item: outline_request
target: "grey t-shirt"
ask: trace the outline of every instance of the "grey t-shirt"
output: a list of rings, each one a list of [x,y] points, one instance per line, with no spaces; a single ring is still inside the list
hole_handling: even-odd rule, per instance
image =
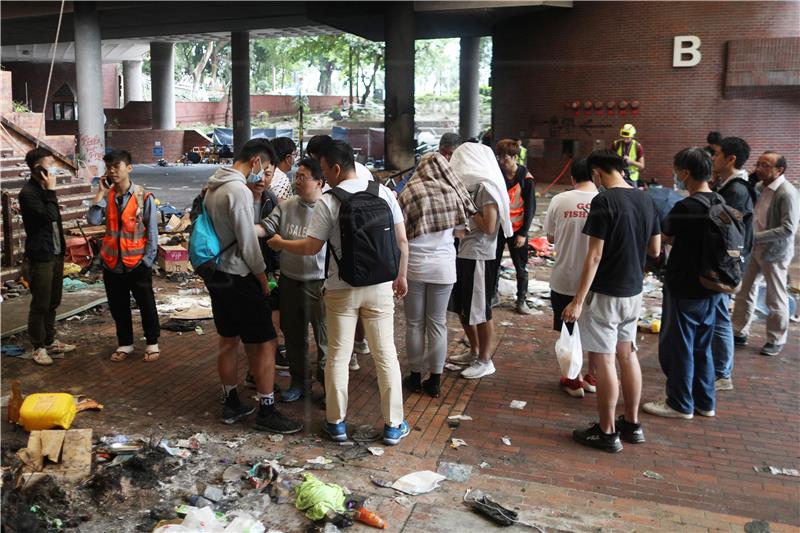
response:
[[[457,257],[462,259],[485,260],[493,260],[496,254],[497,238],[500,225],[498,220],[491,234],[486,234],[475,224],[474,219],[470,219],[468,226],[470,229],[467,235],[460,239]],[[481,210],[487,205],[497,205],[497,202],[482,183],[476,189],[472,194],[475,205]]]
[[[299,196],[295,195],[279,203],[268,217],[259,222],[265,228],[268,239],[277,233],[285,240],[299,240],[306,237],[316,203],[306,203]],[[285,250],[281,252],[280,269],[282,275],[297,281],[310,281],[323,280],[325,276],[326,245],[323,245],[320,251],[312,256],[302,256],[294,254]]]

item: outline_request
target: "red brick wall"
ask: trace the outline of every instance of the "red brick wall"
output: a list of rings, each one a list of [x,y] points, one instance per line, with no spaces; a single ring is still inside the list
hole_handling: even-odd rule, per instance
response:
[[[12,73],[12,94],[14,101],[25,102],[27,82],[27,94],[31,104],[31,110],[35,112],[41,112],[50,67],[49,63],[10,62],[2,65]],[[60,89],[65,82],[70,88],[77,99],[77,85],[74,63],[58,63],[54,65],[46,113],[48,119],[53,119],[52,106],[52,95]],[[104,108],[118,108],[120,103],[116,64],[103,64],[103,104]]]
[[[644,177],[671,183],[671,159],[678,150],[691,145],[704,145],[707,131],[718,130],[725,136],[741,136],[751,144],[753,155],[770,148],[781,151],[788,157],[790,169],[800,167],[800,95],[794,86],[776,95],[758,98],[724,98],[727,41],[800,36],[800,2],[577,2],[572,9],[555,8],[523,18],[519,17],[499,23],[493,30],[493,130],[496,138],[520,136],[545,140],[545,157],[531,157],[528,162],[540,183],[552,181],[567,160],[560,156],[563,140],[579,140],[581,155],[590,152],[597,139],[608,144],[617,137],[620,126],[628,121],[635,125],[647,154]],[[565,103],[577,100],[607,101],[638,100],[641,107],[636,115],[578,114],[565,108]],[[673,36],[694,34],[702,39],[700,65],[688,68],[672,68]],[[750,169],[756,158],[752,156],[746,167]]]
[[[106,148],[124,149],[130,152],[135,163],[153,163],[161,158],[153,156],[153,148],[156,141],[160,141],[164,154],[163,158],[170,162],[174,162],[194,146],[205,146],[212,141],[197,130],[158,130],[140,129],[138,130],[106,130]]]

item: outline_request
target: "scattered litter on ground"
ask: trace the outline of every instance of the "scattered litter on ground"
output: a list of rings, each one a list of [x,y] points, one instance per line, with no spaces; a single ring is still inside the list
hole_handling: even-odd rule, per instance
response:
[[[373,477],[371,475],[370,479],[373,484],[373,485],[384,488],[392,488],[394,483],[391,481]]]
[[[380,456],[384,455],[384,449],[381,447],[368,447],[367,449],[372,455],[376,456]]]
[[[797,469],[776,467],[774,466],[765,466],[759,467],[753,466],[754,470],[757,472],[762,472],[769,473],[773,475],[781,475],[793,477],[800,477],[800,471]]]
[[[507,327],[513,326],[513,323],[509,321],[501,321],[499,324],[500,326]]]
[[[488,494],[483,493],[480,489],[468,489],[463,496],[463,500],[466,505],[490,519],[501,526],[510,526],[516,524],[524,525],[543,533],[543,530],[534,524],[528,524],[520,521],[516,512],[498,503]]]
[[[0,348],[0,353],[5,356],[17,357],[21,356],[25,353],[25,349],[22,346],[14,344],[3,344]]]
[[[75,429],[66,431],[62,430],[53,430],[31,431],[27,446],[17,451],[16,457],[22,462],[23,466],[18,482],[23,484],[34,483],[49,475],[55,478],[70,481],[81,481],[90,475],[92,462],[92,429]]]
[[[77,412],[76,404],[73,395],[66,393],[36,393],[26,396],[21,405],[19,415],[19,424],[23,426],[26,431],[39,430],[46,430],[56,427],[69,429]]]
[[[328,512],[340,514],[345,512],[344,501],[345,503],[345,495],[341,486],[334,484],[327,484],[321,481],[311,474],[307,473],[303,475],[303,482],[295,488],[296,498],[295,505],[297,509],[304,513],[310,519],[316,521],[321,520],[326,517]]]
[[[438,487],[440,482],[446,479],[443,475],[430,471],[420,471],[408,474],[395,481],[391,486],[391,488],[410,495],[417,495],[427,493],[432,491]]]
[[[398,496],[396,497],[395,497],[393,501],[394,501],[403,507],[408,509],[409,508],[413,507],[413,503],[410,499],[405,496]]]
[[[524,401],[518,400],[512,400],[509,406],[511,409],[515,409],[520,410],[524,409],[528,402]]]
[[[198,335],[204,335],[204,331],[201,325],[197,325],[195,328],[195,333]]]
[[[444,367],[446,369],[450,371],[461,371],[463,370],[463,366],[457,365],[453,363],[446,363]]]
[[[462,446],[468,446],[468,445],[464,440],[457,438],[451,438],[450,447],[454,449],[457,449]]]
[[[170,446],[168,440],[162,440],[159,444],[159,448],[163,450],[168,454],[175,457],[179,457],[185,459],[191,456],[191,451],[188,450]]]
[[[505,436],[501,438],[503,444],[510,446],[511,444],[511,439],[507,436]]]
[[[307,459],[305,463],[307,467],[311,467],[310,465],[326,466],[332,464],[333,460],[330,459],[323,456],[318,456],[311,459]]]
[[[361,506],[353,515],[354,519],[359,522],[377,528],[384,529],[388,527],[388,524],[379,516],[375,513]]]
[[[380,439],[381,435],[373,426],[369,425],[360,425],[355,431],[352,436],[352,440],[359,442],[372,442]]]
[[[268,439],[272,442],[276,443],[280,442],[284,439],[284,435],[280,434],[270,434]]]
[[[648,470],[647,470],[643,472],[643,475],[648,478],[659,480],[663,480],[663,476],[661,474]]]
[[[458,414],[459,415],[454,415],[448,416],[448,420],[449,420],[470,421],[474,419],[472,417],[468,415]]]
[[[94,410],[101,411],[104,409],[104,405],[90,398],[80,395],[73,397],[76,404],[76,411],[79,412],[90,410]]]
[[[490,468],[491,466],[489,463],[484,461],[485,462],[481,462],[479,466],[481,469]]]
[[[471,465],[447,462],[441,462],[437,470],[438,473],[445,476],[447,480],[458,482],[464,482],[468,481],[471,475],[473,468]]]
[[[770,526],[769,522],[762,520],[754,520],[749,522],[744,525],[744,529],[745,533],[770,533]]]

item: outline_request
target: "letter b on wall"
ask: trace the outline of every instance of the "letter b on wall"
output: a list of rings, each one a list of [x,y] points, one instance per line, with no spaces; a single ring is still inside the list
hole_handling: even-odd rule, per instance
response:
[[[673,67],[692,67],[699,64],[702,56],[700,50],[701,41],[699,37],[688,35],[674,37],[673,54]]]

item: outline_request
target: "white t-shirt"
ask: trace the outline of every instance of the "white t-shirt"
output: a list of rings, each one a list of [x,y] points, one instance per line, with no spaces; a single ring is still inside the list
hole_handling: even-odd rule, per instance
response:
[[[456,282],[456,271],[455,267],[456,253],[453,229],[421,235],[409,241],[408,280],[437,284],[452,284]]]
[[[574,296],[580,282],[583,266],[588,250],[589,237],[582,232],[584,226],[590,210],[591,202],[597,192],[573,190],[560,193],[553,197],[546,213],[544,221],[544,228],[547,235],[553,235],[555,239],[554,247],[556,252],[555,263],[551,271],[550,285],[552,290],[563,295]]]
[[[374,181],[374,176],[370,170],[362,164],[358,162],[355,162],[355,170],[358,177],[361,178],[366,179],[370,181]]]
[[[340,202],[331,194],[327,193],[316,203],[306,236],[325,241],[330,241],[330,253],[335,254],[337,258],[341,259],[341,232],[338,220],[339,218]],[[379,196],[389,204],[392,214],[394,224],[404,223],[404,219],[401,208],[391,191],[382,184],[379,188]],[[329,270],[325,285],[326,290],[348,289],[353,287],[339,278],[337,264],[333,256],[329,263]],[[354,193],[366,190],[368,185],[368,180],[361,178],[344,180],[338,186],[347,192]]]

